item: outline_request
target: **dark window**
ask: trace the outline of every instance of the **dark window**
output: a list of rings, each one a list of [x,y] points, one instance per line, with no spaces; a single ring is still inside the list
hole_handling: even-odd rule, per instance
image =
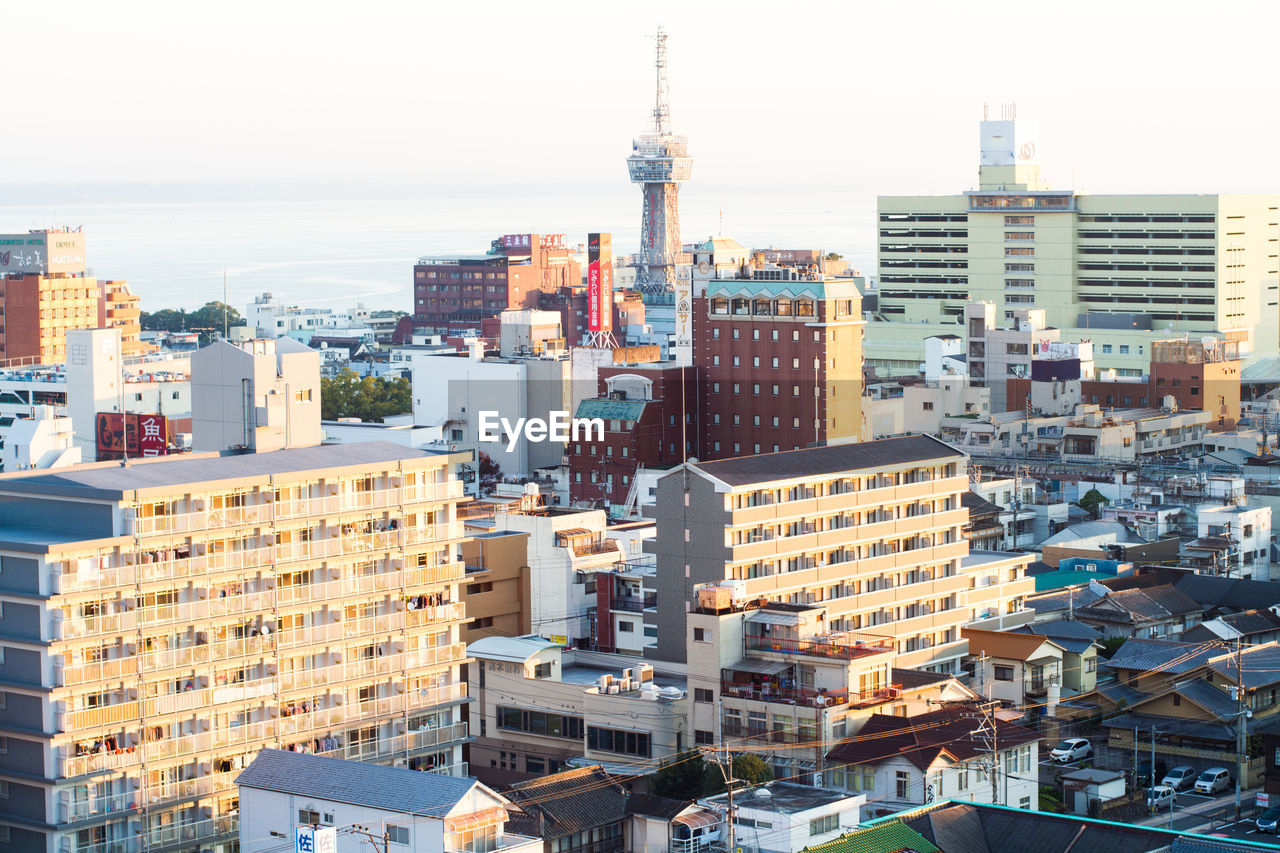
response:
[[[588,727],[588,748],[602,751],[647,758],[651,756],[650,733],[594,727]]]
[[[712,690],[704,688],[695,688],[695,702],[706,703],[714,703],[714,693]]]
[[[996,681],[1013,681],[1013,667],[997,665],[994,668],[994,676]]]
[[[581,740],[583,732],[583,717],[564,715],[499,706],[495,710],[497,728],[553,737]]]

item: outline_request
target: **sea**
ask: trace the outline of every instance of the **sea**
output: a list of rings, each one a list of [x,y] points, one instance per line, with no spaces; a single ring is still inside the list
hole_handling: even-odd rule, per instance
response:
[[[617,187],[317,185],[307,184],[0,184],[0,234],[61,225],[85,230],[88,265],[99,278],[125,279],[141,298],[143,310],[196,307],[223,298],[243,312],[255,296],[268,292],[292,304],[343,309],[362,302],[370,310],[412,310],[412,264],[422,255],[483,254],[494,238],[506,233],[565,233],[571,246],[585,242],[588,231],[611,231],[616,255],[638,251],[641,210],[639,190],[622,181]],[[681,192],[682,238],[689,243],[722,233],[754,248],[815,248],[840,253],[865,272],[875,270],[875,196],[861,187],[810,187],[748,192],[732,187],[698,187],[690,183]]]

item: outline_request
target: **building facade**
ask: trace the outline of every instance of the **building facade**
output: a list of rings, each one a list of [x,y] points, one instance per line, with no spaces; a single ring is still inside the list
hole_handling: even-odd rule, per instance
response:
[[[462,488],[450,477],[451,457],[372,442],[232,456],[201,455],[82,466],[0,478],[0,603],[0,696],[5,704],[0,774],[10,795],[1,820],[17,850],[84,853],[233,849],[237,816],[235,776],[266,746],[466,775],[460,748],[468,736],[458,707],[466,701],[459,587],[465,572],[456,552],[463,532],[455,515]]]

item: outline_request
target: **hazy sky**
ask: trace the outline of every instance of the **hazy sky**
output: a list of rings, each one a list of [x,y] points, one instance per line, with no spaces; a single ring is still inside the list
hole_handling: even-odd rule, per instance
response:
[[[661,22],[669,33],[674,128],[690,138],[695,180],[708,186],[840,185],[860,192],[953,192],[971,186],[976,176],[978,127],[984,103],[1017,102],[1019,116],[1040,120],[1042,163],[1051,183],[1094,191],[1280,191],[1276,90],[1280,67],[1280,3],[838,3],[545,2],[233,2],[228,3],[96,2],[8,3],[4,15],[6,112],[0,143],[1,181],[283,180],[475,184],[593,184],[623,180],[630,137],[645,128],[652,99],[652,32]]]

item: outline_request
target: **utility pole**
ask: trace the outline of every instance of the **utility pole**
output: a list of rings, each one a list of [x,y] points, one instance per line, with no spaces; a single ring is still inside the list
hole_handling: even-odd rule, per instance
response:
[[[1156,784],[1155,774],[1156,762],[1156,753],[1155,749],[1156,743],[1156,737],[1159,732],[1153,725],[1151,732],[1151,745],[1150,781],[1149,786],[1154,788]]]
[[[725,783],[727,799],[726,821],[728,829],[728,853],[736,853],[736,828],[735,824],[736,810],[734,803],[734,783],[732,761],[727,742],[723,735],[723,695],[721,695],[719,704],[720,710],[719,728],[721,732],[720,745],[723,750],[723,765],[719,760],[715,761],[717,768],[720,772]]]
[[[368,842],[380,853],[389,853],[389,833],[384,829],[381,835],[375,834],[368,826],[352,825],[352,833],[364,836]],[[379,849],[379,842],[382,844]]]
[[[1245,754],[1247,743],[1246,731],[1248,711],[1246,707],[1246,698],[1243,675],[1240,637],[1236,638],[1235,656],[1237,673],[1236,696],[1237,700],[1237,768],[1235,790],[1235,808],[1236,820],[1240,819],[1242,804],[1242,794],[1243,776],[1248,767],[1248,758]]]

